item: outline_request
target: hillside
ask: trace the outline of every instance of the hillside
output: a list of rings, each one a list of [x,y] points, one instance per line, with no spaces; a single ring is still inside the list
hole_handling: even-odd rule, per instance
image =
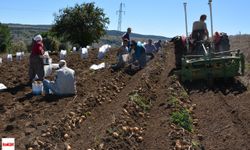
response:
[[[34,25],[16,24],[7,24],[9,27],[11,31],[12,36],[14,41],[21,40],[26,41],[24,42],[29,43],[34,35],[43,32],[47,32],[51,27],[51,25]],[[109,44],[114,46],[115,45],[120,45],[121,41],[121,38],[120,38],[124,32],[113,30],[107,30],[107,34],[103,37],[102,36],[100,43],[98,44]],[[160,40],[158,39],[165,40],[170,39],[168,38],[163,36],[149,35],[141,35],[143,34],[132,33],[131,35],[131,39],[134,39],[142,41],[147,41],[147,39]]]

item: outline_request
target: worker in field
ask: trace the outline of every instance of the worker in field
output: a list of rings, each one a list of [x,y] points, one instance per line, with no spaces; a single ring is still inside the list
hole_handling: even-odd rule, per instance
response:
[[[127,45],[129,49],[130,45],[130,35],[132,30],[129,26],[129,28],[127,28],[127,32],[122,35],[122,41],[125,39],[129,40],[128,41],[128,45]]]
[[[220,32],[215,32],[214,37],[213,35],[213,40],[215,47],[215,52],[227,51],[230,50],[230,45],[229,38],[227,34],[223,32],[219,33]]]
[[[147,59],[146,57],[147,61],[153,59],[154,58],[154,54],[158,51],[157,50],[154,44],[153,43],[152,39],[148,39],[148,42],[144,45],[145,49],[145,52],[147,56],[146,55]]]
[[[133,69],[133,66],[137,69],[135,70],[139,69],[137,70],[144,68],[146,64],[146,55],[145,48],[142,44],[141,42],[137,42],[134,40],[132,40],[130,46],[131,52],[133,51],[131,63]]]
[[[32,83],[34,79],[36,76],[37,74],[38,79],[36,80],[42,81],[44,77],[44,66],[43,62],[44,46],[42,41],[42,37],[39,33],[39,35],[37,35],[33,38],[33,42],[32,49],[30,56],[29,69],[29,83]]]
[[[128,53],[128,45],[127,47],[128,43],[128,39],[125,38],[123,41],[123,45],[118,49],[117,54],[117,63],[112,65],[111,67],[114,71],[120,69],[124,67],[126,62],[127,62],[129,56]]]
[[[181,69],[182,61],[183,56],[187,54],[186,38],[185,36],[177,36],[173,37],[170,41],[171,42],[175,43],[174,44],[175,61],[175,65],[176,65],[175,69]]]
[[[50,90],[53,94],[62,96],[63,95],[72,95],[76,94],[76,86],[75,75],[75,71],[67,67],[66,61],[64,60],[60,60],[59,63],[59,68],[60,69],[56,70],[56,74],[55,81],[50,81],[46,79],[43,80],[43,85],[45,94],[50,94]]]
[[[203,14],[203,15],[200,16],[200,20],[193,23],[193,29],[191,34],[192,44],[193,49],[191,50],[193,55],[204,55],[205,53],[204,47],[202,45],[203,43],[205,47],[209,47],[210,45],[208,39],[209,39],[209,35],[205,21],[207,17],[207,16]]]
[[[205,21],[207,17],[204,13],[203,15],[200,16],[200,20],[199,21],[195,21],[193,24],[192,35],[192,39],[196,41],[204,40],[208,40],[209,34],[207,29],[207,25],[206,25]]]
[[[221,37],[219,32],[215,32],[215,34],[213,36],[213,40],[215,48],[215,52],[219,52],[220,50],[220,43]]]
[[[144,45],[145,49],[146,54],[147,53],[151,53],[152,54],[157,52],[157,50],[154,44],[153,43],[152,39],[148,39],[148,42]]]
[[[159,41],[154,42],[154,45],[156,48],[157,53],[161,48],[162,50],[162,47],[161,40],[157,40]]]

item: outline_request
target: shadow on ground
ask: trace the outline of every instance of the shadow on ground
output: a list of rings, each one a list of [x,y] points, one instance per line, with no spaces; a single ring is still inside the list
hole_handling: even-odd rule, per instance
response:
[[[231,78],[226,80],[222,79],[217,79],[212,82],[214,83],[207,84],[209,83],[205,80],[200,80],[189,82],[183,82],[181,83],[187,92],[190,93],[194,92],[203,93],[210,91],[214,91],[212,92],[217,93],[221,92],[224,95],[232,94],[237,95],[247,91],[247,87],[237,79],[233,78]]]
[[[49,102],[47,103],[59,101],[61,99],[73,97],[71,98],[74,99],[78,96],[76,95],[64,95],[62,96],[49,94],[49,95],[42,96],[42,98],[38,101],[42,102],[41,101]]]
[[[14,87],[8,88],[2,91],[3,92],[7,92],[13,94],[11,95],[15,95],[17,92],[22,91],[27,87],[30,85],[26,84],[21,84],[19,85],[18,85]]]

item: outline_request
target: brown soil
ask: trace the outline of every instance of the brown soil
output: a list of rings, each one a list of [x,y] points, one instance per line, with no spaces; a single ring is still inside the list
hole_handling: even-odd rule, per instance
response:
[[[89,70],[90,65],[102,62],[96,59],[96,50],[90,51],[90,57],[86,60],[82,60],[78,54],[70,54],[66,59],[69,67],[75,70],[77,81],[77,95],[70,97],[46,96],[34,96],[31,92],[31,88],[26,84],[28,80],[28,57],[24,60],[5,63],[1,64],[0,83],[3,83],[10,89],[0,92],[0,137],[14,137],[16,140],[16,149],[21,150],[30,148],[51,150],[54,149],[63,150],[69,148],[78,150],[93,149],[107,149],[112,150],[116,149],[151,150],[182,149],[228,149],[232,150],[241,149],[250,149],[249,142],[250,136],[249,90],[240,82],[236,82],[215,85],[212,89],[198,83],[194,83],[186,85],[178,82],[175,77],[169,75],[174,65],[173,46],[170,45],[164,48],[164,53],[156,55],[155,59],[148,63],[147,67],[133,75],[129,74],[124,70],[113,72],[109,69],[94,71]],[[193,131],[190,132],[172,123],[170,117],[173,112],[178,111],[178,107],[189,110],[193,120]],[[104,62],[113,63],[115,60],[115,51],[111,50],[105,58]],[[137,98],[144,101],[147,105],[141,105],[132,97],[137,95]],[[176,97],[178,104],[176,108],[169,99],[172,97]],[[58,55],[52,55],[53,62],[58,62]],[[188,95],[183,94],[186,90]]]
[[[222,81],[215,83],[214,88],[207,88],[202,85],[198,83],[192,85],[192,92],[189,94],[193,102],[197,104],[197,108],[194,115],[198,120],[198,124],[197,129],[201,135],[202,139],[201,142],[206,149],[226,150],[231,149],[229,150],[243,149],[245,150],[250,149],[249,141],[250,143],[250,125],[249,127],[250,119],[250,108],[249,104],[250,104],[249,98],[250,94],[246,87],[239,81],[241,79],[236,79],[236,80],[226,83]]]

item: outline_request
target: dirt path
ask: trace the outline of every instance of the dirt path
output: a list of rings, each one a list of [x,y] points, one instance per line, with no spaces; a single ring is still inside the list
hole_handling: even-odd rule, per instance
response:
[[[155,149],[159,150],[164,149],[170,149],[172,144],[171,141],[168,136],[170,132],[169,121],[170,123],[169,118],[170,110],[166,108],[166,106],[167,100],[169,96],[167,92],[167,90],[170,84],[171,80],[168,76],[168,75],[173,67],[173,63],[168,63],[170,62],[174,62],[173,58],[173,53],[171,52],[172,48],[168,48],[170,49],[167,49],[166,57],[159,60],[164,62],[162,68],[163,69],[160,75],[160,79],[157,84],[157,86],[155,90],[157,91],[157,98],[150,111],[150,117],[147,119],[145,121],[147,125],[146,127],[147,129],[145,133],[144,138],[145,139],[140,146],[141,149],[146,149],[148,150]]]
[[[112,102],[105,102],[101,105],[97,107],[94,108],[91,112],[91,116],[86,119],[82,125],[81,128],[76,129],[74,132],[79,134],[76,136],[72,136],[72,138],[67,142],[71,143],[74,143],[73,149],[87,149],[92,147],[95,145],[99,144],[101,139],[106,132],[106,130],[110,124],[115,121],[116,118],[122,114],[122,111],[124,102],[123,102],[126,97],[127,97],[129,92],[131,91],[131,87],[135,87],[138,83],[136,76],[140,76],[142,74],[140,73],[136,74],[132,79],[127,81],[121,78],[120,77],[119,82],[123,82],[126,84],[124,88],[122,89],[121,89],[120,93],[112,98]],[[111,82],[112,78],[107,80],[107,82]],[[107,96],[111,98],[111,95]]]
[[[148,66],[148,67],[134,75],[126,84],[126,85],[121,91],[114,99],[115,100],[110,103],[105,103],[99,107],[97,107],[93,110],[91,115],[84,123],[81,127],[74,132],[79,133],[81,133],[77,136],[71,137],[73,138],[69,140],[69,143],[73,143],[76,145],[82,145],[80,149],[85,149],[89,148],[94,147],[101,144],[103,139],[105,138],[105,135],[107,131],[115,122],[123,120],[126,123],[126,119],[122,118],[124,117],[124,107],[127,102],[129,92],[130,93],[138,87],[140,87],[142,82],[141,78],[144,78],[144,76],[148,76],[150,73],[156,73],[154,72],[155,66],[154,68],[155,62],[151,62]],[[161,77],[166,75],[164,79],[167,78],[167,77],[166,72],[167,74],[166,68],[170,68],[166,66],[164,66],[164,68],[162,72],[157,76]],[[141,124],[147,124],[151,125],[151,121],[147,123],[139,119]],[[160,83],[159,86],[155,89],[153,90],[158,90],[163,87]],[[161,58],[162,60],[161,65],[165,64],[166,60],[163,60],[163,58]],[[121,78],[118,82],[124,82]],[[152,77],[156,77],[156,75],[152,74]],[[158,128],[158,133],[162,132]],[[157,77],[157,83],[159,80]],[[154,115],[154,113],[152,117],[156,117]],[[134,125],[138,125],[136,122]],[[149,143],[147,142],[152,143],[151,141],[146,142]],[[156,105],[158,106],[158,101]],[[163,80],[163,79],[159,81],[164,81]],[[77,139],[81,139],[82,140],[77,140]],[[149,130],[151,131],[150,127]]]

